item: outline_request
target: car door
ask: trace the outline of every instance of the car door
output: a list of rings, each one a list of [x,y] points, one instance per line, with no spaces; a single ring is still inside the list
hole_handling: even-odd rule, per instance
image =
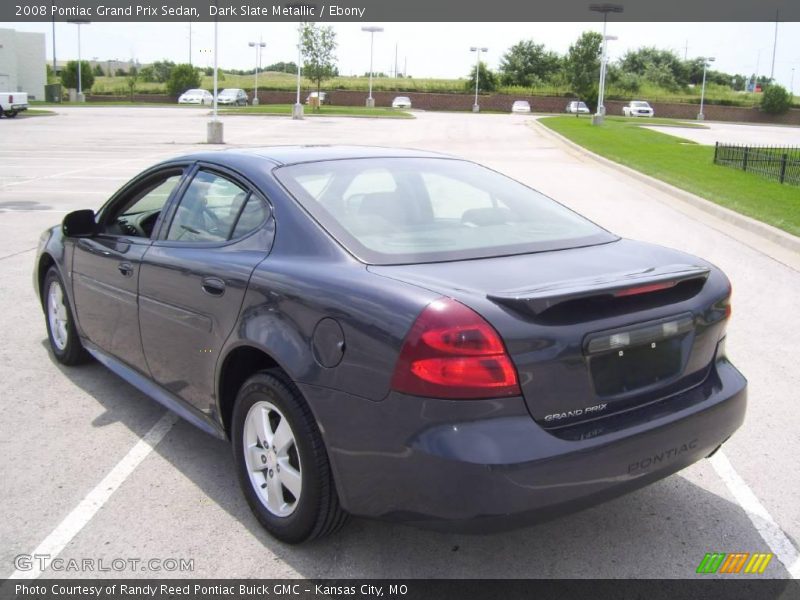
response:
[[[139,328],[137,291],[141,260],[150,245],[152,235],[170,198],[175,192],[183,176],[185,166],[176,165],[148,173],[127,185],[98,213],[98,231],[96,235],[76,240],[71,269],[71,278],[77,320],[83,335],[99,348],[145,374],[148,370],[144,359]]]
[[[273,239],[274,229],[270,206],[261,194],[234,174],[209,165],[200,165],[185,187],[173,213],[144,257],[139,282],[140,326],[144,351],[152,376],[158,383],[208,415],[214,410],[214,374],[216,362],[223,344],[235,326],[250,276],[257,264],[267,256]]]

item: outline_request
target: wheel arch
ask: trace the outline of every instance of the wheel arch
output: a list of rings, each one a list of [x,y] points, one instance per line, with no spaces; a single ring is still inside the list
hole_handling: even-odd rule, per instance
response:
[[[226,435],[230,439],[233,411],[237,393],[246,380],[255,373],[269,369],[279,369],[289,377],[288,371],[266,350],[253,344],[245,343],[229,349],[220,362],[218,369],[217,386],[217,401],[220,421]]]
[[[43,252],[39,258],[36,273],[36,280],[39,299],[43,309],[44,309],[44,280],[50,268],[54,266],[58,269],[55,259],[47,252]]]

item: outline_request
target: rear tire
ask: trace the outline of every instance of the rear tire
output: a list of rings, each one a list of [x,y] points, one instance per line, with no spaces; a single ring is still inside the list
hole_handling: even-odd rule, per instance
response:
[[[50,348],[56,360],[65,365],[70,366],[81,364],[90,360],[90,356],[83,347],[79,337],[63,282],[57,269],[54,265],[47,271],[42,288],[42,299]]]
[[[328,535],[340,529],[347,520],[347,514],[341,509],[327,453],[315,419],[296,385],[279,369],[270,369],[254,375],[243,384],[237,395],[231,430],[233,450],[240,486],[251,509],[262,526],[274,537],[286,543],[297,544]]]
[[[6,117],[11,118],[13,118],[17,116],[17,111],[10,110],[12,111],[6,111],[5,113]]]

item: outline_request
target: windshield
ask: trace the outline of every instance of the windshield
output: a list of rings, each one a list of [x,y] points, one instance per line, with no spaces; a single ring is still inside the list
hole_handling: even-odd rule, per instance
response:
[[[220,94],[220,96],[234,96],[237,94],[238,90],[232,89],[224,89]]]
[[[195,89],[190,89],[185,92],[186,95],[199,95],[203,94],[203,90]]]
[[[635,101],[636,102],[631,102],[632,107],[638,107],[645,108],[650,106],[647,102]]]
[[[530,188],[488,169],[466,161],[431,158],[369,158],[306,163],[275,169],[275,175],[288,190],[341,244],[362,261],[372,264],[395,264],[442,261],[516,254],[604,243],[617,238],[570,210]]]

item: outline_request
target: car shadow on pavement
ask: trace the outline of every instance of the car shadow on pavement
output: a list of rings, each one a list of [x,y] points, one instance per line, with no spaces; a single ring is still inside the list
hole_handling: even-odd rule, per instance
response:
[[[180,503],[170,506],[179,492],[161,487],[149,494],[130,499],[140,530],[148,530],[147,501],[162,510],[174,511],[174,517],[153,524],[146,549],[137,541],[138,551],[159,552],[160,535],[167,543],[191,532],[194,546],[261,548],[264,552],[253,567],[232,564],[236,557],[220,554],[204,554],[193,575],[200,577],[268,577],[295,573],[308,578],[362,577],[367,578],[619,578],[638,577],[647,578],[692,577],[705,552],[770,552],[741,507],[678,474],[630,494],[583,511],[515,531],[494,534],[468,535],[434,532],[391,523],[352,518],[339,534],[301,546],[290,546],[274,540],[260,527],[240,492],[229,445],[206,434],[181,420],[154,449],[158,456],[177,470],[183,477],[162,477],[159,481],[173,482],[187,478],[203,498],[200,509],[194,504],[190,515]],[[161,414],[158,405],[99,364],[75,368],[57,366],[66,377],[95,399],[106,411],[91,424],[96,428],[119,422],[142,436],[142,415]],[[700,463],[692,476],[719,490],[724,486],[707,463]],[[207,524],[208,519],[222,519],[213,504],[225,511],[235,523]],[[778,561],[773,559],[768,577],[786,577],[786,573]],[[197,539],[201,528],[213,532],[212,539]],[[115,502],[126,503],[124,487],[117,491]],[[116,531],[120,544],[125,542],[126,531]],[[136,471],[152,469],[147,460]],[[286,567],[271,569],[277,560]],[[147,478],[147,472],[131,476]],[[151,496],[164,493],[165,499]]]

